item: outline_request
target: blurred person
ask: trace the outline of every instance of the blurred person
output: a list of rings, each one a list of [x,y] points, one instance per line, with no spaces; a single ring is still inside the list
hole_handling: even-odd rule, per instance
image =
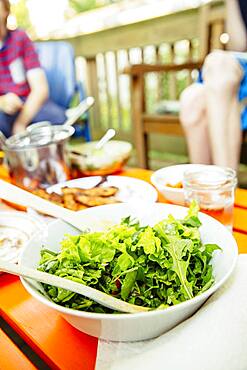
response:
[[[240,102],[247,98],[247,54],[216,50],[206,57],[198,82],[185,89],[181,96],[181,106],[180,117],[186,136],[190,159],[192,163],[212,164],[230,167],[237,169],[239,162],[242,138],[242,130],[247,130],[247,110],[245,107],[242,112]],[[226,0],[227,14],[227,19],[226,23],[229,40],[228,49],[243,53],[247,48],[247,0]]]
[[[7,19],[10,12],[10,5],[9,0],[0,0],[0,130],[4,133],[6,137],[23,131],[31,123],[42,121],[49,121],[53,124],[62,124],[66,119],[64,108],[60,107],[49,99],[49,89],[45,74],[41,67],[34,45],[25,32],[21,29],[11,30],[7,29]]]

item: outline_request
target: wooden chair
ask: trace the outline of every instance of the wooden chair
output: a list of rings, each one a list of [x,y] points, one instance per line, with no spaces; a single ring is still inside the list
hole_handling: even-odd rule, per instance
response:
[[[158,64],[153,65],[143,64],[137,64],[129,66],[124,72],[130,75],[131,83],[131,94],[133,131],[135,136],[135,143],[137,154],[138,165],[143,168],[149,168],[148,155],[148,135],[151,133],[157,133],[169,135],[182,136],[184,135],[182,127],[180,123],[178,115],[170,114],[148,114],[145,108],[146,104],[145,93],[145,76],[150,72],[175,74],[180,71],[185,70],[189,71],[191,76],[191,71],[200,69],[203,63],[205,56],[213,49],[223,49],[224,45],[220,41],[220,36],[224,31],[224,14],[220,11],[214,10],[217,5],[208,3],[200,8],[198,20],[199,47],[200,47],[199,57],[197,61],[193,61],[190,55],[188,62],[181,64]],[[188,85],[193,81],[190,78]]]

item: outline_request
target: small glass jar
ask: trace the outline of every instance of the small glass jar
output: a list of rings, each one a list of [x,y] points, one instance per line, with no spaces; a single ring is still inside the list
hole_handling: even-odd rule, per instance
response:
[[[184,174],[183,184],[184,186],[185,204],[189,205],[192,200],[196,200],[199,206],[201,211],[215,218],[227,227],[231,232],[233,227],[233,218],[234,196],[237,180],[236,173],[233,169],[216,166],[205,165],[199,170],[186,171]]]

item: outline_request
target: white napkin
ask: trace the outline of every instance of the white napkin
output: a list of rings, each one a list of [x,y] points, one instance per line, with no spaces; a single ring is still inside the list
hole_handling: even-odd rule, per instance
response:
[[[143,342],[121,343],[99,340],[96,370],[103,370],[223,370],[247,370],[247,255],[239,255],[237,267],[233,275],[223,287],[217,292],[203,305],[201,309],[190,318],[165,334],[155,339]]]

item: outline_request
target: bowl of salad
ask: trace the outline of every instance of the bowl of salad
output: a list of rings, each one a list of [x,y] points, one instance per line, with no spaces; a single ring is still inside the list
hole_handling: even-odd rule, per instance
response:
[[[132,149],[132,145],[130,143],[125,141],[111,140],[104,145],[101,149],[96,149],[97,141],[94,141],[80,145],[72,147],[69,154],[72,167],[72,173],[77,170],[80,173],[84,175],[101,176],[108,175],[116,172],[120,170],[128,160],[131,154]]]
[[[204,165],[196,164],[183,164],[181,165],[168,166],[155,171],[151,177],[151,182],[164,197],[169,201],[175,204],[180,205],[184,205],[183,175],[185,171],[192,170],[196,170],[200,169]]]
[[[147,312],[128,314],[113,311],[96,303],[85,297],[62,289],[21,279],[26,290],[39,301],[60,313],[68,322],[79,330],[95,337],[116,341],[135,341],[153,338],[169,330],[193,314],[230,276],[236,263],[238,253],[235,240],[229,231],[216,220],[205,214],[199,213],[197,205],[193,202],[190,209],[173,205],[158,203],[146,206],[142,203],[104,205],[79,212],[81,222],[88,226],[83,233],[60,220],[55,221],[49,225],[45,235],[40,234],[30,241],[21,255],[20,262],[21,266],[34,268],[88,285],[127,302],[149,308]]]

